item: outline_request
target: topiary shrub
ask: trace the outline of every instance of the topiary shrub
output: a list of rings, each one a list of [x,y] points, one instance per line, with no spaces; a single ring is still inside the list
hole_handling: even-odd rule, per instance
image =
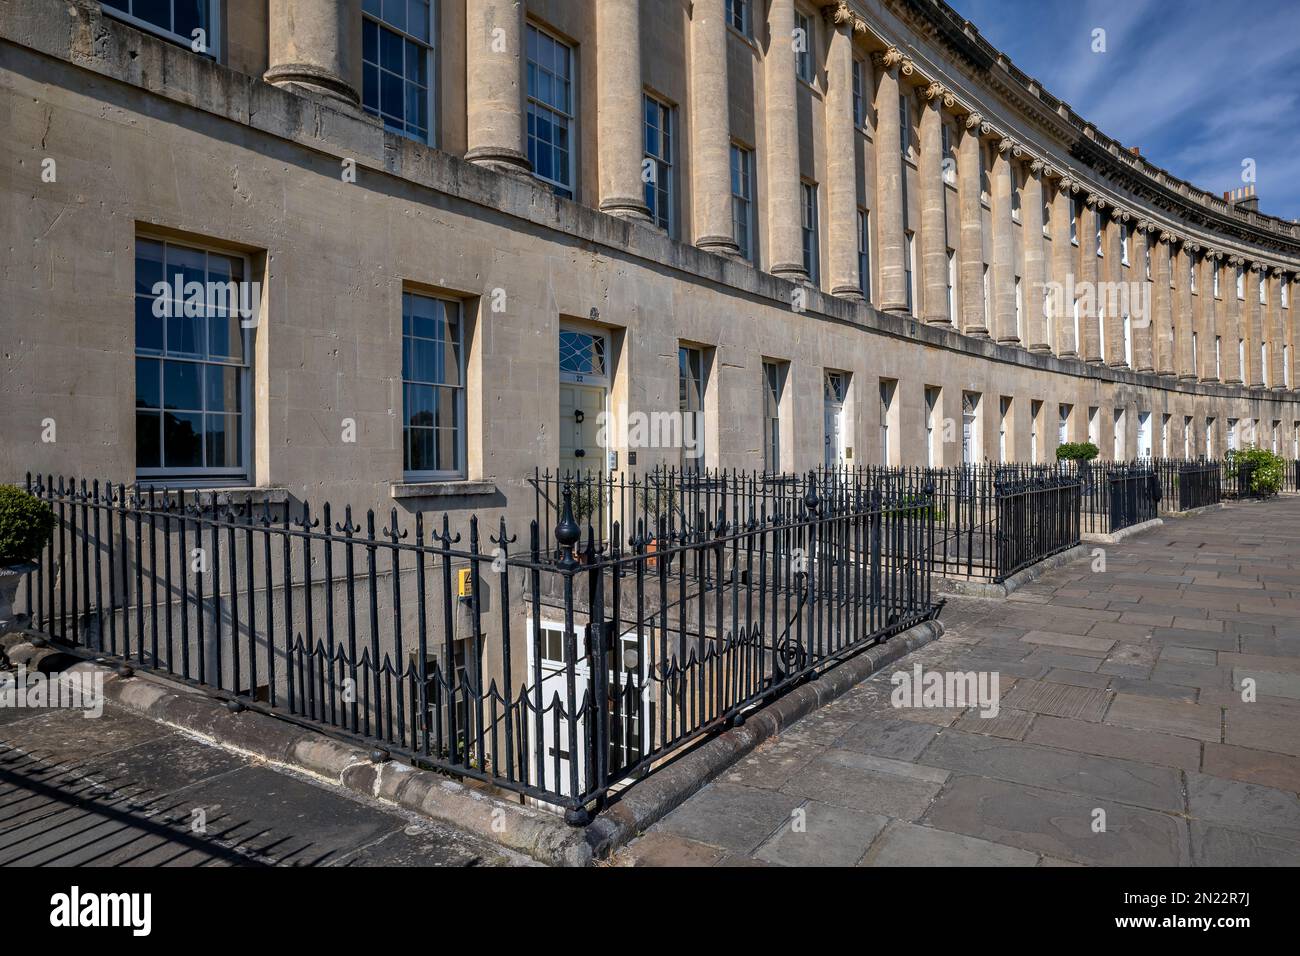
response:
[[[1094,459],[1100,454],[1097,446],[1089,441],[1081,443],[1066,443],[1059,445],[1056,449],[1056,460],[1061,461],[1073,461],[1086,462]]]
[[[49,505],[19,488],[9,485],[0,485],[0,567],[33,560],[41,551],[50,538],[55,524],[55,516]]]
[[[1240,467],[1253,468],[1250,474],[1252,492],[1264,496],[1270,496],[1278,493],[1282,488],[1286,464],[1283,458],[1266,449],[1258,448],[1246,448],[1227,451],[1225,455],[1226,477],[1230,479],[1236,479]]]

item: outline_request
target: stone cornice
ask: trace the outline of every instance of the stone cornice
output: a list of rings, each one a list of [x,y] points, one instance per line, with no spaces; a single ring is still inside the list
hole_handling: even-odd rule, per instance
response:
[[[1112,187],[1118,187],[1192,227],[1200,227],[1258,248],[1262,256],[1271,252],[1287,258],[1300,258],[1300,224],[1268,215],[1235,208],[1220,197],[1193,186],[1129,151],[1074,112],[1068,105],[1050,94],[1038,81],[1024,73],[980,35],[978,29],[941,0],[881,0],[885,8],[922,37],[938,46],[969,73],[973,88],[990,92],[1071,155],[1103,178]],[[900,39],[881,36],[882,43],[897,44]],[[954,88],[954,94],[961,105],[964,93]],[[852,0],[849,5],[864,7],[865,0]],[[868,31],[880,36],[880,30],[868,23]],[[964,108],[979,112],[976,105]]]

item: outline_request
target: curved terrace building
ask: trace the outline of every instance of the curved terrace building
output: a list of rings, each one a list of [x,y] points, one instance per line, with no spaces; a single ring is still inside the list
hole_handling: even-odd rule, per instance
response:
[[[1058,442],[1093,440],[1107,457],[1200,457],[1250,442],[1298,457],[1296,278],[1300,267],[1300,225],[1261,213],[1252,188],[1219,197],[1178,179],[1100,131],[1024,73],[941,0],[591,0],[13,0],[0,6],[3,274],[0,480],[20,481],[26,471],[196,487],[253,487],[383,509],[500,509],[535,468],[640,470],[654,464],[796,471],[816,466],[1049,460]]]

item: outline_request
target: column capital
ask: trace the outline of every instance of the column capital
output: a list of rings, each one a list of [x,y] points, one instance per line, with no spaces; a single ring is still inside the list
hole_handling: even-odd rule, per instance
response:
[[[940,102],[944,107],[951,109],[955,106],[956,101],[951,91],[938,82],[932,82],[922,90],[922,94],[924,99],[929,102]]]
[[[846,0],[833,0],[833,2],[827,3],[822,6],[822,13],[825,20],[837,27],[849,29],[855,33],[867,33],[866,21],[855,13]]]
[[[965,127],[969,130],[977,132],[982,129],[983,123],[983,115],[977,111],[972,111],[965,117]]]
[[[1094,208],[1098,211],[1106,209],[1106,199],[1095,193],[1090,193],[1085,197],[1085,201],[1088,206]]]
[[[904,76],[911,76],[915,71],[915,62],[895,46],[890,46],[885,50],[872,54],[873,63],[890,71],[896,70]]]

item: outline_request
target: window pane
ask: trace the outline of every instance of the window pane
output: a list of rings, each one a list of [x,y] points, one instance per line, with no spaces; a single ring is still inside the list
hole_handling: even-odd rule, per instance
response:
[[[201,317],[191,317],[179,316],[166,319],[167,333],[167,350],[169,354],[201,356],[205,355],[204,329],[206,320]]]
[[[163,259],[164,255],[162,243],[144,239],[137,239],[135,268],[136,272],[136,293],[152,296],[155,284],[163,279]]]
[[[174,32],[186,38],[193,38],[193,31],[200,28],[204,29],[208,34],[205,38],[205,43],[211,44],[212,39],[207,23],[208,0],[174,0]]]
[[[156,412],[136,412],[136,468],[153,468],[160,467],[160,414]]]
[[[171,30],[170,0],[133,0],[131,12],[136,17],[147,22],[166,30]],[[118,4],[124,7],[125,3]]]
[[[199,363],[167,361],[163,365],[163,407],[168,409],[201,410],[200,373],[202,367]]]
[[[206,426],[205,439],[206,445],[207,467],[228,468],[238,466],[242,460],[240,418],[235,415],[210,415],[205,416]]]
[[[208,365],[206,371],[206,410],[210,412],[237,412],[241,410],[240,381],[241,377],[239,368],[230,366]]]
[[[400,35],[389,30],[381,28],[379,32],[380,46],[380,55],[379,64],[384,70],[392,72],[400,76],[403,71],[403,40]]]
[[[168,412],[164,414],[163,431],[163,467],[174,468],[197,468],[202,466],[202,414],[197,412]]]
[[[210,340],[210,354],[214,357],[243,360],[242,320],[236,315],[224,316],[218,315],[208,321]]]
[[[166,248],[166,280],[170,283],[175,283],[175,278],[179,273],[182,283],[196,282],[204,283],[206,278],[205,263],[205,253],[199,250],[168,244]]]
[[[137,358],[135,370],[136,384],[136,407],[161,408],[160,374],[159,360]]]
[[[162,352],[163,347],[163,320],[152,315],[155,301],[152,297],[137,296],[135,302],[135,319],[136,351]]]
[[[379,40],[378,36],[379,28],[375,21],[363,19],[363,61],[377,64],[379,60]]]
[[[410,0],[408,10],[407,31],[422,41],[428,42],[430,38],[430,17],[428,3],[423,0]]]

